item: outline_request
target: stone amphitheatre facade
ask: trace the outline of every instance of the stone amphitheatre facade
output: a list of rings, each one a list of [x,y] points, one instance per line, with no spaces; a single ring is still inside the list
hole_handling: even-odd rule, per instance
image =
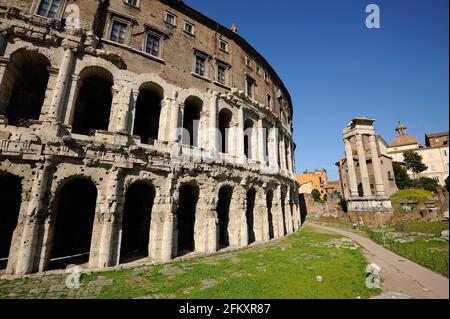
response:
[[[177,0],[0,0],[0,266],[2,274],[19,275],[64,268],[69,263],[80,264],[89,269],[102,269],[142,258],[162,263],[186,254],[199,255],[211,254],[223,249],[235,249],[285,236],[298,230],[301,224],[296,183],[292,121],[293,109],[289,93],[269,63],[237,33],[236,27],[226,28]]]

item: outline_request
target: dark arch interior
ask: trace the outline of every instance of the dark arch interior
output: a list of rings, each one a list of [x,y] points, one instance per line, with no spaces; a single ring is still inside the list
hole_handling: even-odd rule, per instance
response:
[[[23,125],[28,120],[39,120],[42,106],[44,102],[49,76],[47,68],[50,65],[47,59],[37,54],[29,53],[23,53],[21,57],[13,58],[12,64],[15,71],[10,71],[6,72],[5,76],[14,83],[10,94],[9,105],[6,111],[6,115],[8,119],[8,124],[16,126]]]
[[[108,130],[111,109],[112,97],[112,81],[105,79],[105,77],[95,75],[86,77],[83,81],[82,87],[79,89],[72,126],[72,132],[76,134],[89,135],[96,130]]]
[[[271,191],[267,193],[267,204],[269,223],[269,238],[272,239],[274,238],[274,234],[273,215],[273,192]]]
[[[133,135],[140,136],[142,144],[152,144],[152,141],[158,139],[160,117],[161,107],[161,101],[162,99],[160,95],[152,90],[145,89],[140,91],[137,101],[136,106],[136,111]]]
[[[184,185],[180,188],[179,201],[179,205],[177,215],[178,239],[178,256],[182,256],[191,252],[195,251],[194,231],[195,223],[196,207],[198,199],[198,191],[193,186],[189,185]]]
[[[69,263],[80,264],[86,263],[89,259],[89,255],[92,235],[93,224],[95,215],[97,195],[97,190],[95,184],[91,181],[79,178],[69,182],[62,188],[58,194],[57,212],[55,218],[53,244],[51,255],[52,260],[50,264],[50,268],[55,268],[66,267]]]
[[[220,248],[225,248],[229,246],[229,236],[228,229],[230,208],[233,191],[232,187],[225,186],[220,189],[219,194],[219,198],[217,206],[217,210],[219,222],[219,244]]]
[[[192,146],[197,147],[198,145],[198,136],[199,126],[200,114],[202,107],[202,102],[197,98],[188,98],[185,103],[184,115],[183,122],[183,130],[184,128],[183,137],[183,144]]]
[[[7,174],[9,175],[0,176],[0,201],[1,205],[0,212],[0,269],[6,269],[13,233],[17,225],[21,202],[21,191],[22,193],[21,179],[16,176]]]
[[[148,257],[148,250],[152,210],[154,202],[155,194],[154,188],[145,183],[138,182],[130,186],[126,193],[126,197],[123,216],[122,227],[121,256],[121,262],[128,262],[142,258]]]
[[[253,243],[256,241],[254,228],[254,212],[256,196],[256,191],[252,189],[252,190],[248,191],[247,194],[247,207],[246,211],[248,230],[248,234],[249,244]]]
[[[245,123],[244,130],[244,150],[245,154],[248,159],[253,159],[252,156],[252,151],[253,131],[253,123],[251,120],[247,120]]]
[[[281,195],[281,208],[283,220],[283,235],[284,237],[287,233],[287,228],[286,221],[287,223],[286,214],[286,207],[285,209],[286,196],[283,192]]]
[[[229,153],[229,130],[232,117],[232,113],[230,111],[226,110],[222,110],[219,115],[219,129],[221,136],[221,142],[220,149],[221,153]]]

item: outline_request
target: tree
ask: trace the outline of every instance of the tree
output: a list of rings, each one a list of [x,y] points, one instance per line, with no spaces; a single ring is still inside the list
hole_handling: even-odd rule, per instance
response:
[[[311,193],[312,196],[315,202],[319,202],[321,199],[321,194],[319,190],[315,189],[313,189]]]
[[[413,183],[408,175],[407,171],[400,163],[394,162],[393,165],[394,174],[396,183],[398,188],[401,189],[407,189],[411,187]]]
[[[404,156],[404,161],[408,170],[409,170],[414,173],[415,178],[417,178],[417,174],[419,174],[428,169],[428,168],[423,162],[423,157],[419,154],[416,152],[412,151],[408,151],[403,154]]]
[[[418,187],[434,193],[436,193],[438,189],[440,186],[434,179],[425,177],[420,177],[416,182],[416,187]]]

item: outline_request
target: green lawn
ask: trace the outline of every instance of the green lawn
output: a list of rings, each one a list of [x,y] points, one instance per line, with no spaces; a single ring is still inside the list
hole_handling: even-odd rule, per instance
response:
[[[418,238],[412,243],[407,243],[401,244],[392,239],[386,239],[386,247],[398,254],[427,268],[443,275],[449,278],[449,242],[444,242],[436,241],[430,238]],[[402,231],[393,226],[387,226],[385,230],[386,234],[389,231],[409,233],[413,232],[420,233],[434,234],[436,238],[439,238],[442,231],[449,228],[448,222],[436,222],[414,221],[409,221],[404,224]],[[373,231],[373,230],[367,228],[366,231],[373,240],[383,246],[383,240],[381,231],[378,229]]]
[[[419,203],[428,201],[433,199],[434,196],[433,193],[425,190],[419,189],[407,189],[405,190],[401,190],[394,194],[391,198],[392,204],[396,206],[397,205],[399,205],[402,201],[407,200],[411,200],[419,202]]]
[[[376,290],[370,290],[365,287],[365,270],[367,263],[359,249],[353,250],[335,247],[332,243],[341,238],[340,236],[315,233],[312,229],[307,228],[283,240],[237,252],[213,257],[200,258],[176,262],[171,264],[82,276],[80,289],[70,290],[61,288],[66,276],[58,275],[21,279],[14,281],[0,281],[0,298],[136,298],[140,297],[159,298],[177,298],[200,299],[237,298],[241,299],[254,298],[260,299],[269,298],[303,299],[322,298],[354,299],[359,297],[366,298],[381,293]],[[323,276],[323,283],[316,282],[317,276]]]

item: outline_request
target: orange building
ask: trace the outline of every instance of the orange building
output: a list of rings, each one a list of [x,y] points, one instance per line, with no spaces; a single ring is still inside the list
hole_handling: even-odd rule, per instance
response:
[[[317,170],[313,172],[306,171],[297,177],[297,181],[300,185],[299,192],[301,194],[311,194],[312,190],[316,189],[319,190],[323,197],[327,193],[325,188],[328,184],[328,178],[326,170]]]

